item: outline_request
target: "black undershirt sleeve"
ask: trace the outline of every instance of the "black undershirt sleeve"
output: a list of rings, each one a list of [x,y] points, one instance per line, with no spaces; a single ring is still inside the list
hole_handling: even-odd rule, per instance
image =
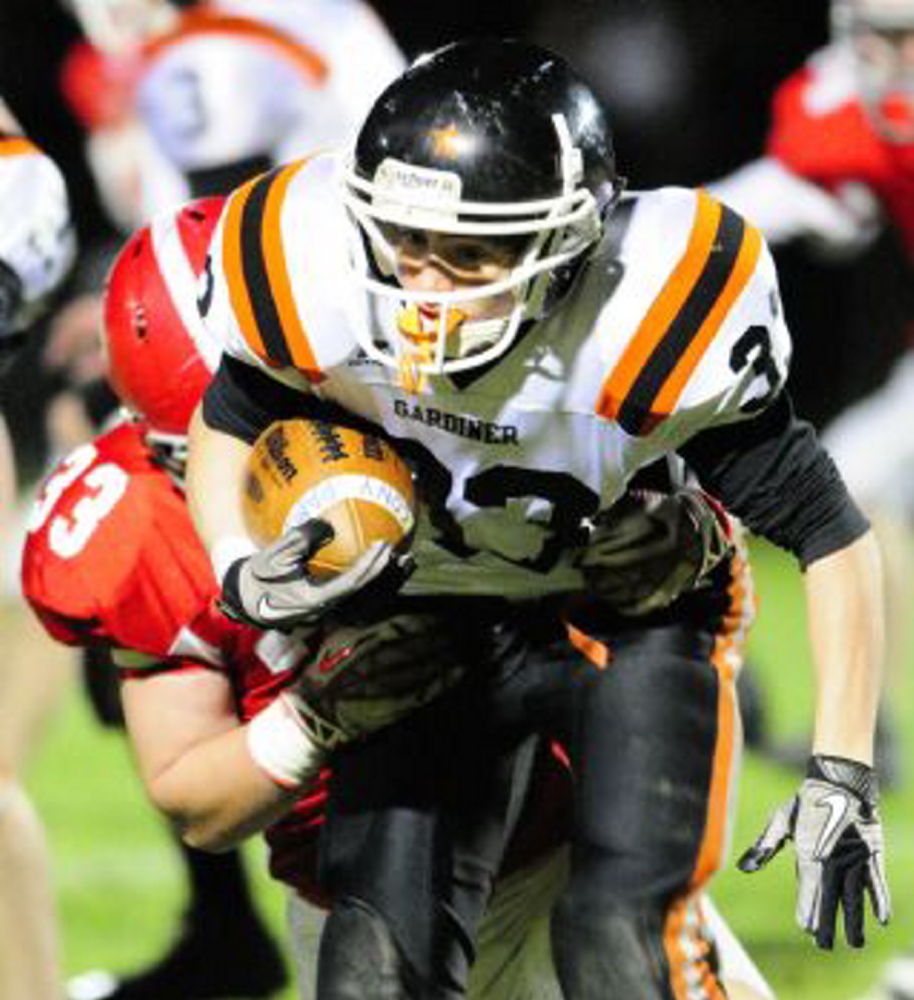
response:
[[[207,168],[189,169],[185,174],[193,198],[197,198],[228,194],[243,183],[258,175],[267,171],[272,167],[272,158],[266,154],[261,154]]]
[[[796,418],[787,392],[754,419],[702,431],[678,450],[697,476],[703,488],[717,498],[753,532],[796,555],[802,567],[853,542],[868,530],[868,522],[849,494],[830,456],[818,441],[812,426]]]
[[[251,443],[274,421],[302,415],[304,407],[303,393],[281,383],[254,366],[223,354],[219,366],[204,396],[202,414],[206,426]]]

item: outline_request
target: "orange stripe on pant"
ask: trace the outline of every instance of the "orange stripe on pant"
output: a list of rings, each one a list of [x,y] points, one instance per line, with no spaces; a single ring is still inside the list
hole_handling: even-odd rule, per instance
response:
[[[678,314],[703,273],[710,254],[722,211],[721,205],[703,191],[699,191],[695,217],[686,249],[661,291],[654,300],[619,362],[603,384],[596,412],[610,419],[616,419],[621,405],[642,369]]]
[[[572,646],[576,649],[591,663],[599,669],[604,669],[610,664],[612,657],[610,648],[603,642],[589,635],[573,624],[566,617],[564,622],[567,635]]]
[[[708,802],[707,822],[689,889],[690,893],[674,902],[670,907],[664,929],[664,948],[670,967],[671,983],[676,1000],[726,1000],[718,979],[701,950],[705,943],[698,926],[690,930],[688,925],[692,896],[720,866],[725,848],[737,747],[738,722],[735,688],[736,669],[741,658],[747,630],[754,614],[754,598],[748,562],[739,543],[733,566],[729,608],[716,640],[711,661],[718,677],[718,698],[717,737]]]
[[[744,555],[738,550],[734,557],[729,609],[715,643],[711,661],[718,677],[718,730],[708,804],[707,823],[690,885],[697,889],[720,867],[726,846],[731,798],[735,783],[735,769],[738,762],[738,745],[739,724],[735,686],[736,670],[740,662],[747,629],[754,611],[750,570]]]
[[[694,903],[688,896],[674,902],[669,909],[663,930],[663,946],[670,972],[670,984],[675,1000],[726,1000],[726,995],[714,970],[709,963],[710,947],[703,933],[700,913]]]

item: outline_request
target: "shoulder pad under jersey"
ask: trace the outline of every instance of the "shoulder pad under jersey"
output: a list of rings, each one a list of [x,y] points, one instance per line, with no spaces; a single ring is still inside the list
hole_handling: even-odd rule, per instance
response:
[[[73,451],[48,477],[32,511],[23,555],[22,590],[49,632],[57,639],[77,646],[99,642],[160,657],[167,656],[179,631],[206,606],[217,588],[206,553],[196,536],[185,501],[166,473],[152,463],[136,425],[124,425]]]
[[[594,340],[599,359],[593,370],[604,372],[597,394],[597,411],[632,435],[645,436],[673,417],[687,435],[699,427],[741,419],[764,407],[784,385],[791,345],[782,314],[773,262],[761,234],[739,215],[703,191],[667,188],[638,195],[618,252],[621,279],[597,317]]]
[[[350,316],[356,297],[347,264],[347,223],[336,186],[336,159],[328,154],[294,162],[257,177],[236,190],[229,199],[211,243],[211,284],[200,305],[208,328],[226,353],[282,376],[293,371],[314,384],[321,382],[325,370],[340,364],[357,349]]]

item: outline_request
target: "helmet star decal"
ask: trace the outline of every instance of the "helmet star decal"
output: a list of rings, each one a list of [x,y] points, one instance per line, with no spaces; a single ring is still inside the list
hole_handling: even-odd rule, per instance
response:
[[[454,159],[458,157],[464,144],[461,140],[461,134],[455,122],[444,128],[431,129],[429,133],[433,144],[433,155]]]

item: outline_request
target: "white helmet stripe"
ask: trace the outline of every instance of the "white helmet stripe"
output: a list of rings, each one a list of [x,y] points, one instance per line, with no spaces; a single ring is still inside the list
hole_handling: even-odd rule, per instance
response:
[[[199,354],[210,371],[215,371],[220,361],[221,349],[207,329],[197,307],[197,293],[198,279],[183,248],[177,216],[172,212],[156,217],[150,224],[150,232],[156,260],[173,305]]]

